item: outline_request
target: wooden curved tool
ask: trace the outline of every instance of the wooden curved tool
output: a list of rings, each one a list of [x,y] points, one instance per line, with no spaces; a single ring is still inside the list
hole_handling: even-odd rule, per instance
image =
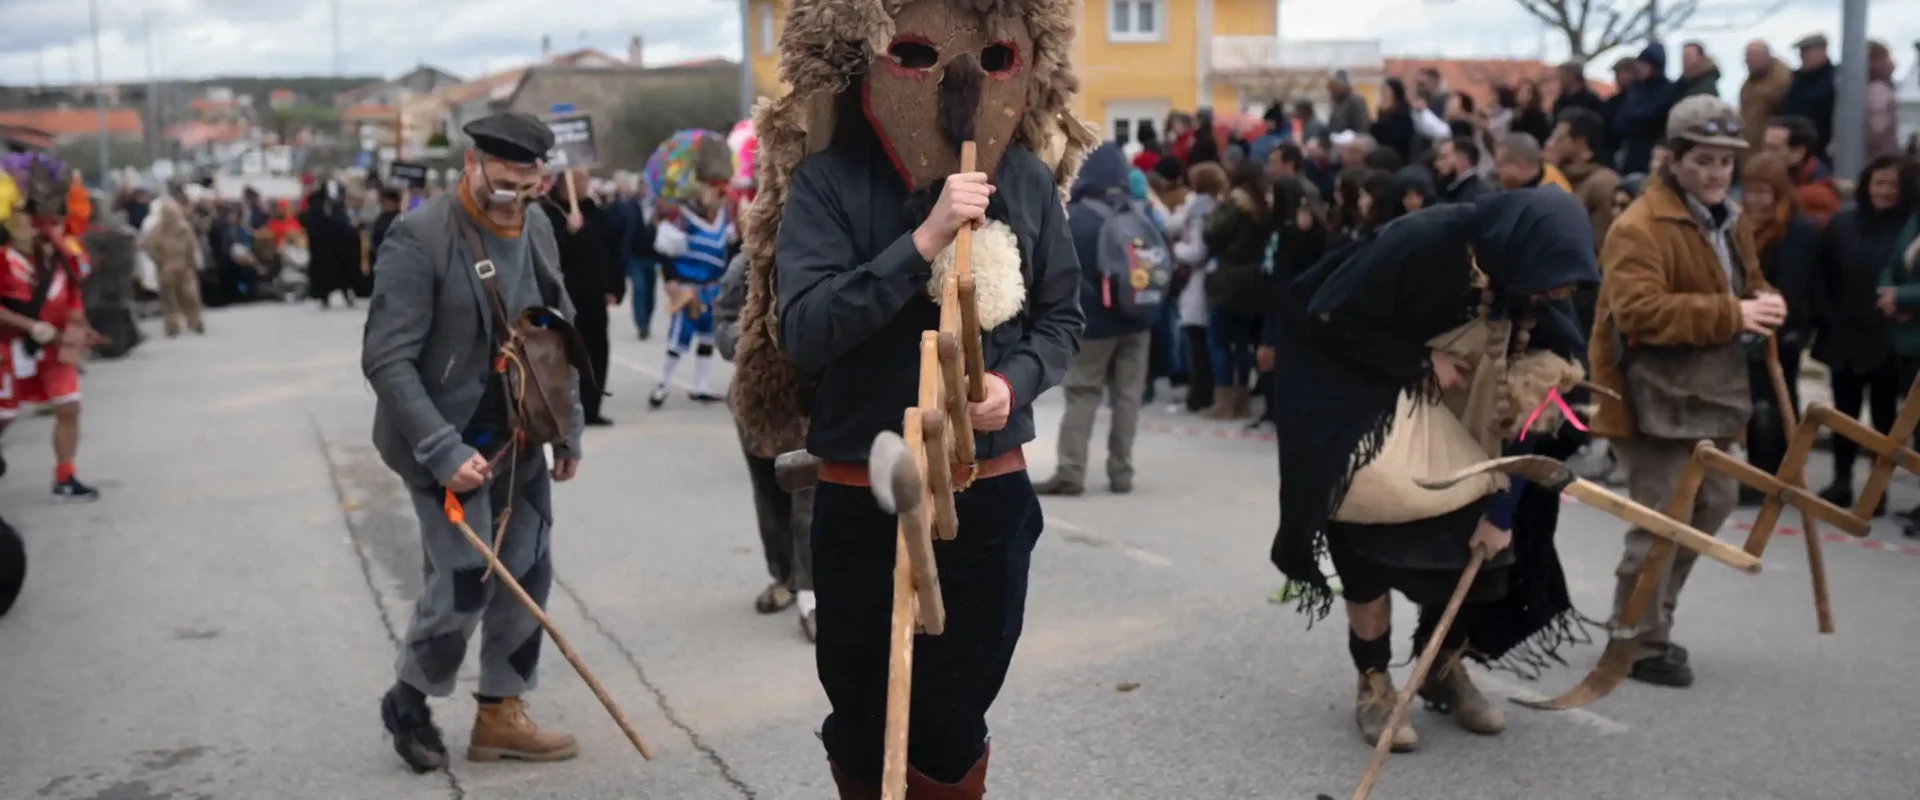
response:
[[[1821,536],[1813,511],[1805,503],[1795,504],[1800,511],[1815,604],[1817,630],[1823,634],[1832,634],[1835,629],[1832,613]],[[1779,359],[1777,338],[1770,336],[1767,341],[1766,364],[1773,393],[1784,431],[1796,431],[1799,425],[1797,411],[1787,385]],[[1793,489],[1803,492],[1807,489],[1803,458],[1795,461],[1783,460],[1779,468],[1779,479]],[[1845,520],[1860,522],[1856,536],[1865,536],[1871,526],[1865,518],[1842,512]],[[1833,507],[1816,496],[1808,495],[1824,507]],[[1769,498],[1762,511],[1776,504],[1776,498]],[[1756,519],[1755,529],[1759,528],[1760,520]],[[1849,528],[1844,524],[1837,524],[1844,530]]]
[[[1519,477],[1549,490],[1567,493],[1586,504],[1639,526],[1663,540],[1678,544],[1748,574],[1758,574],[1762,567],[1758,558],[1730,544],[1720,541],[1672,516],[1647,507],[1595,483],[1580,478],[1563,462],[1541,456],[1515,456],[1490,460],[1466,467],[1450,475],[1415,481],[1417,485],[1431,489],[1444,489],[1471,478],[1490,473],[1499,473]]]
[[[912,591],[918,602],[915,617],[921,630],[930,635],[938,635],[944,631],[944,610],[930,532],[931,525],[926,513],[926,485],[916,455],[912,451],[912,434],[905,438],[886,431],[877,437],[872,447],[869,462],[870,477],[877,503],[882,509],[897,516],[907,557],[906,565],[912,577]],[[913,421],[920,416],[918,409],[908,409],[908,420]]]
[[[1913,441],[1916,428],[1920,426],[1920,377],[1916,377],[1887,434],[1868,437],[1847,437],[1866,446],[1870,439],[1884,440],[1889,449],[1885,452],[1875,450],[1876,458],[1854,507],[1854,515],[1866,519],[1877,509],[1884,495],[1898,459],[1890,449]],[[1902,463],[1902,467],[1917,473],[1920,469]],[[1834,427],[1835,433],[1840,433],[1840,428]],[[1860,429],[1870,431],[1862,425]]]

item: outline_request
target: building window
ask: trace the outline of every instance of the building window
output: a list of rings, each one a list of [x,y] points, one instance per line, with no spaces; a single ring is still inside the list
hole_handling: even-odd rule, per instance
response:
[[[771,3],[758,6],[759,14],[759,24],[760,54],[765,55],[775,53],[776,43],[774,29],[774,10]]]
[[[1112,141],[1119,145],[1124,146],[1132,141],[1131,136],[1132,121],[1124,118],[1115,118],[1112,123]]]
[[[1109,0],[1108,17],[1109,37],[1110,41],[1131,42],[1156,42],[1164,40],[1165,10],[1166,0]]]

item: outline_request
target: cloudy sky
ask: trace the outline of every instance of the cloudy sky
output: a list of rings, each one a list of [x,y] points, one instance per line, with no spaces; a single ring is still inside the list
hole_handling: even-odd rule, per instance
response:
[[[339,8],[340,62],[344,73],[393,75],[425,62],[462,75],[475,75],[535,58],[542,33],[552,36],[556,50],[593,46],[620,53],[632,33],[644,36],[649,64],[712,56],[739,57],[739,27],[733,0],[314,0],[93,0],[99,6],[103,68],[107,80],[143,80],[149,73],[145,31],[151,28],[153,70],[164,76],[199,77],[223,74],[329,74],[335,71],[332,7]],[[1390,54],[1460,57],[1564,58],[1566,43],[1524,14],[1514,0],[1343,0],[1339,3],[1291,2],[1282,6],[1282,25],[1286,38],[1381,38]],[[87,3],[80,0],[0,0],[0,83],[92,81],[94,74]],[[1705,8],[1690,25],[1665,36],[1669,42],[1700,38],[1724,63],[1723,95],[1733,96],[1744,73],[1739,54],[1746,40],[1762,38],[1784,53],[1800,35],[1823,30],[1838,46],[1840,2],[1826,0],[1705,0]],[[1920,39],[1920,14],[1896,11],[1917,0],[1871,0],[1870,31],[1890,44],[1905,76],[1916,58],[1912,42]]]

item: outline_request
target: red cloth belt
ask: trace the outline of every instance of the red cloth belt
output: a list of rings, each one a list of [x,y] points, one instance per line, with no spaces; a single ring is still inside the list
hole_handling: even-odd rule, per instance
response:
[[[980,462],[975,465],[951,464],[953,487],[965,487],[975,482],[1026,470],[1026,465],[1023,449],[1017,448]],[[867,462],[823,461],[819,465],[818,482],[855,487],[870,487],[871,481]]]

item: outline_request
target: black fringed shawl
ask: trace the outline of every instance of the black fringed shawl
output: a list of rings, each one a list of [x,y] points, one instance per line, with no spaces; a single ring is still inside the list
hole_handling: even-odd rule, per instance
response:
[[[1434,389],[1427,341],[1470,320],[1476,299],[1470,280],[1475,259],[1497,293],[1522,308],[1529,296],[1564,286],[1598,284],[1590,224],[1579,201],[1551,187],[1488,195],[1476,203],[1435,207],[1395,220],[1363,240],[1340,247],[1294,281],[1285,294],[1275,337],[1275,380],[1291,390],[1278,393],[1282,516],[1270,557],[1283,573],[1301,586],[1299,606],[1314,622],[1329,613],[1334,596],[1320,568],[1326,523],[1343,498],[1352,476],[1374,458],[1389,432],[1400,393]],[[1557,307],[1564,302],[1531,310],[1538,320],[1531,346],[1577,357],[1585,352],[1584,336]],[[1548,519],[1543,548],[1516,549],[1517,569],[1559,573]],[[1509,643],[1486,641],[1502,655],[1539,629],[1530,624],[1486,624],[1505,640],[1524,628],[1534,628]],[[1526,497],[1515,527],[1539,528]],[[1523,602],[1527,614],[1570,603],[1539,603]]]

